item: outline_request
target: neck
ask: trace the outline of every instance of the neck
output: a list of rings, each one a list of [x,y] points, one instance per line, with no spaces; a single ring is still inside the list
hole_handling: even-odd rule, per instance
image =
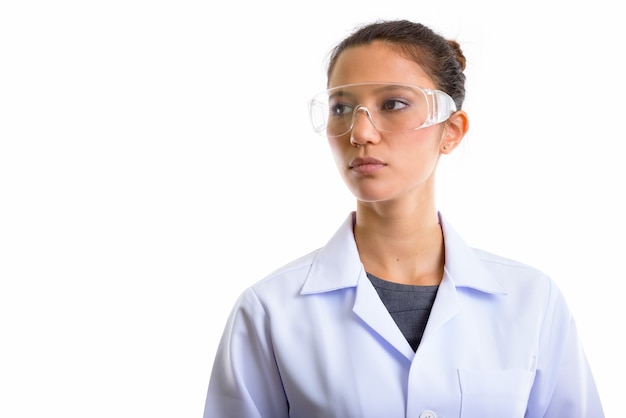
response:
[[[443,236],[434,202],[428,202],[415,207],[408,208],[390,207],[389,205],[358,202],[354,234],[360,257],[366,271],[382,279],[398,283],[420,285],[438,285],[443,277],[444,253]]]

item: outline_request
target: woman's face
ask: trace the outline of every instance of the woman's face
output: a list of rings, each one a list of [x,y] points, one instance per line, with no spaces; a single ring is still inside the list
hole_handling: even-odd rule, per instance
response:
[[[329,137],[329,143],[337,166],[348,187],[358,200],[365,202],[378,202],[409,198],[419,201],[434,198],[434,174],[441,151],[441,141],[443,130],[443,124],[436,125],[416,130],[400,132],[380,132],[374,126],[364,111],[356,113],[352,130],[338,137]],[[329,88],[355,83],[388,83],[409,84],[432,89],[437,88],[418,64],[401,56],[388,45],[381,42],[375,42],[370,44],[346,49],[339,55],[329,80]],[[380,99],[364,90],[354,100],[372,111],[376,105],[380,106]]]

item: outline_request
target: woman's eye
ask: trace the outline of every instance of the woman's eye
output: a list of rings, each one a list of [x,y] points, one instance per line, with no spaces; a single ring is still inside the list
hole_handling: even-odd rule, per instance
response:
[[[353,106],[346,104],[341,103],[337,103],[330,106],[330,114],[334,116],[342,116],[346,114],[349,114],[353,112]]]
[[[409,106],[410,105],[406,102],[401,100],[395,99],[391,99],[383,102],[381,108],[382,110],[389,111],[400,110],[405,108]]]

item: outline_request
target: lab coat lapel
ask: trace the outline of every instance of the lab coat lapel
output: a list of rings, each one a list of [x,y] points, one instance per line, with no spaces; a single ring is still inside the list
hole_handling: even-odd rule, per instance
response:
[[[390,315],[367,276],[360,259],[354,238],[353,229],[354,213],[352,213],[323,248],[319,250],[309,272],[301,290],[301,294],[310,294],[334,291],[346,288],[355,288],[355,297],[353,311],[361,320],[363,324],[410,360],[415,354]]]
[[[459,288],[465,287],[492,294],[506,294],[503,288],[483,265],[480,259],[476,254],[462,239],[445,219],[439,215],[444,237],[445,257],[444,276],[440,285],[423,337],[425,339],[442,327],[462,309],[462,303],[459,296]]]
[[[439,286],[435,302],[432,308],[422,339],[426,339],[433,333],[439,329],[459,312],[461,308],[461,303],[455,286],[446,271],[442,280]]]
[[[414,353],[406,339],[381,300],[374,287],[364,272],[361,273],[357,287],[355,304],[353,309],[355,314],[374,332],[403,355],[410,361],[414,358]]]
[[[370,329],[410,360],[414,353],[382,302],[373,286],[367,277],[360,259],[353,234],[354,213],[352,213],[325,246],[318,251],[301,291],[302,294],[322,293],[347,288],[356,288],[353,311]],[[442,327],[463,308],[458,292],[459,287],[467,287],[491,294],[506,294],[501,286],[484,267],[480,259],[466,244],[440,214],[440,220],[444,236],[445,254],[446,259],[443,278],[423,336],[424,339]]]

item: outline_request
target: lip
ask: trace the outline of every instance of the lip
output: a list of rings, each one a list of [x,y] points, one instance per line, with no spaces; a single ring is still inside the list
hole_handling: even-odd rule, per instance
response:
[[[368,157],[360,157],[356,158],[350,162],[349,167],[352,171],[363,174],[368,174],[373,173],[386,166],[386,164],[381,161],[374,158]]]

